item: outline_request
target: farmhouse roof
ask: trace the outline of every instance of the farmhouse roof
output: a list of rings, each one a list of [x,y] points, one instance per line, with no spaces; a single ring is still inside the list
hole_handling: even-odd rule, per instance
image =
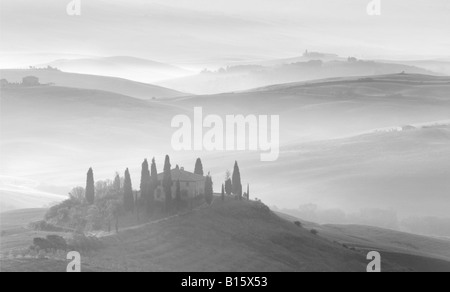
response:
[[[172,169],[171,172],[172,181],[188,182],[193,182],[202,181],[206,178],[203,176],[199,175],[186,171],[182,168],[176,168]],[[159,173],[158,176],[158,180],[162,180],[164,175],[164,173]]]

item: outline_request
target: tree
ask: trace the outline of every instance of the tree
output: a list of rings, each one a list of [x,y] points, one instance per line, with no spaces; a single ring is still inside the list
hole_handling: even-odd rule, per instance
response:
[[[74,187],[70,193],[69,192],[69,197],[72,199],[77,201],[81,203],[84,201],[85,197],[85,189],[82,187]]]
[[[200,175],[202,176],[204,175],[203,166],[200,158],[197,158],[195,166],[194,174]]]
[[[206,178],[205,185],[205,198],[206,202],[210,205],[212,204],[213,196],[213,186],[212,179],[210,175],[209,174]]]
[[[250,200],[250,193],[249,188],[249,184],[247,184],[247,200]]]
[[[163,187],[165,195],[165,202],[166,212],[169,212],[171,207],[172,199],[172,190],[171,190],[173,182],[172,181],[171,172],[171,168],[170,159],[168,155],[166,155],[165,160],[163,178]]]
[[[235,194],[239,200],[242,200],[242,188],[240,172],[239,167],[237,162],[236,160],[234,167],[232,178],[232,190],[233,194]]]
[[[147,210],[149,215],[150,215],[153,209],[154,203],[154,193],[158,185],[158,176],[157,169],[155,161],[155,158],[152,159],[151,170],[150,182],[149,191],[149,199],[147,202]]]
[[[149,199],[150,175],[149,167],[148,162],[146,158],[142,164],[141,174],[140,189],[141,198],[144,200],[146,206]]]
[[[95,184],[95,201],[97,202],[98,200],[103,198],[108,195],[113,187],[113,182],[110,180],[103,180],[101,181],[97,181]]]
[[[115,220],[115,228],[117,234],[119,231],[119,219],[121,207],[121,202],[118,200],[109,200],[107,203],[107,208],[108,232],[112,231],[111,230],[111,221]]]
[[[117,172],[113,183],[113,189],[118,192],[119,191],[121,190],[121,179],[119,174]]]
[[[87,203],[92,205],[94,203],[95,197],[95,190],[94,179],[93,170],[91,167],[88,171],[87,175],[87,179],[86,186],[85,196]]]
[[[232,183],[230,171],[227,170],[225,180],[225,191],[228,196],[231,195],[232,191]]]
[[[223,202],[225,199],[225,195],[224,184],[222,184],[221,194],[221,198]]]
[[[175,195],[176,201],[176,205],[178,211],[181,207],[181,201],[182,203],[181,196],[181,190],[180,183],[179,179],[176,183],[176,197]]]
[[[123,189],[124,195],[124,205],[125,211],[130,212],[128,211],[133,211],[134,205],[134,198],[133,194],[132,185],[130,174],[128,168],[127,168],[125,172],[125,176]]]

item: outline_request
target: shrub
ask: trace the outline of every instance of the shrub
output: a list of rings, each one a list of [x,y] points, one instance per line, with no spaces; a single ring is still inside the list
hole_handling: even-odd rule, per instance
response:
[[[58,227],[45,221],[46,220],[42,220],[40,221],[32,222],[29,224],[30,228],[36,230],[40,231],[55,232],[64,232],[66,231],[64,228]]]
[[[315,229],[313,229],[309,231],[314,235],[317,235],[319,232]]]
[[[50,250],[55,248],[55,247],[49,240],[42,238],[34,238],[33,241],[33,245],[34,245],[36,250],[46,250],[44,251]]]
[[[69,210],[74,207],[79,206],[82,204],[77,200],[73,198],[69,199],[64,201],[59,204],[54,206],[49,209],[45,215],[45,219],[47,220],[55,218],[62,216],[65,216],[67,211],[63,209],[67,209]]]
[[[302,227],[302,223],[299,221],[295,221],[294,224],[299,227]]]
[[[69,249],[79,251],[84,251],[97,250],[103,247],[103,243],[97,237],[91,236],[86,236],[83,234],[74,233],[72,237],[73,238],[68,239],[67,244]]]
[[[66,250],[67,246],[66,240],[62,237],[57,235],[49,235],[45,238],[58,250]]]

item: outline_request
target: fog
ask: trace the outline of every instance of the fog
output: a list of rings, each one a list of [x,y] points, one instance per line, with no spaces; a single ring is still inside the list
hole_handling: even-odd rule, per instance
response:
[[[368,1],[280,0],[192,0],[122,1],[82,0],[82,14],[72,18],[65,13],[68,1],[46,0],[1,0],[0,68],[56,67],[61,70],[2,70],[1,75],[10,82],[19,82],[27,75],[39,76],[41,82],[52,86],[2,88],[1,105],[0,185],[1,209],[42,207],[65,198],[72,187],[85,185],[87,168],[93,167],[96,180],[112,179],[116,171],[121,174],[129,167],[134,189],[139,187],[141,161],[155,157],[159,172],[163,167],[163,155],[170,154],[172,163],[193,171],[195,159],[201,157],[206,170],[213,176],[215,191],[219,190],[227,170],[231,170],[235,159],[240,163],[244,186],[250,184],[252,196],[283,209],[300,206],[294,213],[306,219],[321,223],[366,224],[435,235],[446,229],[450,194],[449,175],[450,139],[448,122],[435,128],[437,122],[450,120],[448,65],[450,42],[450,3],[446,0],[433,1],[401,0],[382,1],[382,15],[370,18],[365,11]],[[223,117],[231,114],[280,116],[280,159],[270,163],[260,162],[260,152],[238,151],[229,152],[205,151],[175,152],[170,142],[174,130],[170,125],[173,117],[180,114],[191,115],[195,106],[202,106],[205,112]],[[305,51],[328,53],[323,57],[303,55]],[[402,131],[405,125],[414,125],[414,131]],[[419,128],[419,124],[435,125]]]
[[[39,2],[27,0],[3,0],[1,10],[1,23],[2,29],[0,49],[2,57],[0,61],[1,67],[14,67],[53,61],[57,59],[78,56],[133,56],[198,69],[240,60],[245,61],[297,56],[305,50],[332,52],[340,55],[370,58],[421,59],[447,57],[449,44],[448,38],[450,22],[447,16],[450,8],[447,0],[437,0],[430,3],[418,0],[404,0],[384,1],[381,17],[369,17],[366,13],[367,1],[346,0],[337,2],[304,0],[262,1],[251,0],[241,1],[149,1],[138,0],[126,1],[102,1],[98,0],[82,1],[82,15],[78,17],[66,16],[66,6],[69,1],[44,0]],[[410,37],[418,34],[422,37]]]

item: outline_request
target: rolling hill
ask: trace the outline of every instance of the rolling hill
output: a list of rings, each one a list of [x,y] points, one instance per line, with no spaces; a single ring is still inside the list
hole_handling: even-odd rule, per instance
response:
[[[380,62],[359,60],[355,61],[340,61],[334,60],[324,62],[320,60],[310,60],[301,62],[276,64],[271,66],[254,64],[227,67],[214,72],[206,71],[196,75],[164,81],[156,84],[185,92],[189,92],[197,94],[214,94],[226,92],[240,91],[258,87],[262,87],[271,85],[330,78],[380,75],[404,72],[411,74],[437,74],[430,71],[417,67],[400,64],[384,63]]]
[[[227,94],[173,98],[150,102],[102,91],[57,87],[2,89],[2,137],[3,175],[35,180],[34,190],[43,191],[42,184],[60,187],[64,190],[56,193],[65,196],[72,187],[85,184],[85,173],[91,165],[95,170],[95,180],[112,178],[115,172],[130,167],[134,186],[139,185],[140,167],[143,159],[155,156],[160,170],[164,155],[169,154],[173,162],[192,170],[196,157],[201,157],[213,177],[216,186],[220,186],[226,170],[230,168],[234,160],[238,160],[245,181],[251,184],[252,192],[268,204],[286,207],[312,203],[327,209],[340,209],[346,215],[357,215],[344,217],[344,221],[330,221],[343,224],[354,223],[398,228],[397,219],[428,216],[447,217],[448,164],[444,158],[449,157],[448,128],[418,128],[413,131],[388,131],[407,125],[449,120],[450,97],[450,78],[424,75],[396,74],[367,77],[345,78],[286,84]],[[171,146],[171,120],[177,114],[191,115],[194,107],[202,104],[204,115],[215,114],[223,117],[230,114],[279,115],[281,151],[279,161],[265,164],[260,161],[259,152],[175,152]],[[394,211],[382,221],[375,211],[372,218],[360,218],[361,209],[385,210],[392,207]],[[275,184],[281,194],[275,196],[271,189]]]
[[[368,225],[413,232],[420,232],[404,221],[411,217],[417,217],[416,223],[427,221],[425,217],[435,217],[448,218],[448,213],[450,184],[447,178],[450,171],[447,157],[450,157],[450,126],[424,128],[406,131],[380,132],[365,134],[347,138],[293,145],[283,148],[278,162],[263,169],[256,163],[248,163],[245,170],[251,181],[264,178],[264,184],[253,187],[258,194],[271,185],[276,185],[283,196],[284,206],[295,206],[292,211],[298,206],[305,206],[297,212],[303,219],[323,223],[357,224]],[[419,231],[424,234],[449,236],[449,223],[443,220],[441,224],[429,224]]]
[[[74,59],[61,59],[48,63],[36,65],[36,67],[45,67],[49,66],[54,67],[66,72],[115,77],[147,83],[153,83],[159,81],[187,76],[193,74],[187,70],[171,65],[150,60],[126,56],[115,56],[113,57]]]
[[[150,102],[127,96],[103,91],[51,86],[24,88],[1,88],[1,136],[0,152],[2,159],[0,182],[2,205],[11,208],[25,208],[40,207],[65,198],[72,187],[81,184],[78,173],[82,176],[87,165],[96,166],[98,178],[112,176],[116,170],[122,172],[125,168],[136,164],[135,159],[150,156],[163,151],[168,147],[160,141],[170,142],[170,134],[167,130],[172,116],[183,113],[182,109],[156,102]]]
[[[305,221],[292,216],[277,212],[279,216],[293,222],[301,220],[305,228],[318,230],[321,236],[333,242],[341,244],[351,248],[367,251],[375,250],[380,252],[383,259],[395,262],[401,265],[407,265],[409,270],[430,272],[431,271],[449,271],[450,255],[450,240],[423,236],[381,228],[359,225],[321,225]]]
[[[223,116],[228,114],[279,115],[282,126],[280,128],[281,141],[285,144],[292,142],[302,142],[314,140],[324,140],[358,134],[373,129],[450,119],[449,113],[450,103],[450,78],[427,75],[413,74],[393,74],[367,77],[356,77],[340,78],[283,84],[259,88],[246,91],[212,95],[206,95],[177,98],[173,99],[177,105],[190,109],[198,105],[202,105],[204,114],[211,113]]]
[[[132,81],[125,79],[112,77],[93,75],[69,73],[56,70],[40,69],[0,69],[0,75],[2,79],[6,79],[10,82],[21,82],[23,77],[28,76],[35,76],[39,78],[40,83],[45,84],[52,83],[57,86],[106,91],[146,100],[165,98],[169,98],[183,96],[187,94],[166,88],[149,84]]]
[[[412,60],[392,61],[386,60],[381,62],[398,64],[402,64],[410,66],[418,67],[435,72],[441,74],[450,75],[450,61],[445,59],[439,60],[441,59],[437,59],[433,60]]]
[[[433,257],[436,253],[449,251],[433,249],[437,246],[445,249],[445,243],[431,238],[420,238],[420,248],[433,250],[434,254],[423,255],[409,247],[418,244],[416,236],[360,226],[360,236],[364,235],[367,240],[355,238],[356,234],[349,234],[349,230],[354,230],[354,226],[340,227],[311,225],[319,231],[319,235],[313,235],[310,231],[309,223],[305,223],[301,229],[290,221],[283,219],[261,204],[254,202],[241,202],[229,199],[224,202],[216,199],[211,207],[200,208],[192,212],[157,223],[145,225],[136,229],[123,230],[117,234],[107,236],[102,238],[105,248],[90,253],[88,257],[82,257],[82,270],[97,271],[150,271],[154,272],[167,271],[196,272],[202,271],[215,272],[255,272],[299,272],[324,271],[339,272],[346,271],[365,272],[368,261],[364,258],[370,249],[380,250],[382,257],[382,271],[450,271],[450,264],[449,260]],[[40,269],[48,271],[61,271],[65,269],[64,261],[25,259],[12,259],[1,257],[2,271],[13,271],[17,270],[30,271]],[[11,232],[2,237],[3,254],[14,248],[26,247],[26,242],[31,241],[33,236],[39,236],[39,232],[32,231],[15,233]],[[23,218],[37,212],[33,210],[25,210],[3,214],[10,227],[11,219],[21,214]],[[392,246],[392,239],[398,240],[397,246],[402,244],[408,248],[399,250]],[[385,237],[379,236],[380,231],[390,235]],[[354,250],[344,246],[345,242],[350,245]]]

